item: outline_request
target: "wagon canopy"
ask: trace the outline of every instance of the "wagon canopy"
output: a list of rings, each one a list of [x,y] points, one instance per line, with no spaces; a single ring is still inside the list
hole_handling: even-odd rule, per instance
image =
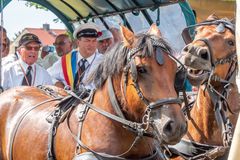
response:
[[[195,19],[192,10],[186,0],[26,0],[24,1],[34,2],[41,5],[45,7],[55,14],[66,26],[71,32],[81,23],[85,23],[89,21],[93,21],[106,28],[112,25],[111,20],[113,20],[126,26],[135,32],[138,32],[150,27],[151,23],[156,23],[166,36],[166,37],[174,46],[178,51],[184,44],[182,40],[176,42],[176,36],[181,37],[180,33],[184,27],[195,23]],[[13,0],[1,0],[1,10]]]

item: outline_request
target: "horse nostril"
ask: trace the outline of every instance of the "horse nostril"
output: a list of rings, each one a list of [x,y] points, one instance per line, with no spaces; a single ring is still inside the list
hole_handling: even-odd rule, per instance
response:
[[[170,136],[171,135],[175,132],[176,127],[174,121],[170,120],[164,125],[163,130],[163,131],[165,134]]]
[[[183,50],[184,52],[188,52],[189,48],[189,45],[188,45],[184,47]]]
[[[205,60],[209,60],[209,54],[207,49],[200,49],[198,52],[198,56],[202,57],[201,58]]]

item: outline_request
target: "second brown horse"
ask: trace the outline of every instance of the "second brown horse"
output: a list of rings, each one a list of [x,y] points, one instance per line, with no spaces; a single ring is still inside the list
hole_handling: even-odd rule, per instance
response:
[[[194,26],[189,27],[186,31],[186,28],[183,33],[187,31],[192,34],[194,39],[191,43],[184,47],[182,54],[183,54],[182,60],[188,71],[188,77],[191,83],[198,87],[198,93],[195,102],[192,106],[187,106],[184,110],[188,116],[188,132],[182,141],[174,147],[185,160],[189,158],[194,159],[226,159],[228,150],[231,143],[233,133],[240,107],[239,104],[239,100],[238,89],[236,83],[236,77],[238,66],[237,61],[235,35],[235,28],[233,23],[227,19],[220,19],[214,15],[210,15],[207,20]],[[190,38],[190,36],[185,36],[185,37]]]

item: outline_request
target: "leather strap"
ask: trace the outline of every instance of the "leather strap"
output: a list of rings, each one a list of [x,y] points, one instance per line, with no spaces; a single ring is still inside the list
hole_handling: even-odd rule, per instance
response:
[[[109,75],[108,80],[108,90],[109,96],[112,106],[114,110],[118,116],[124,119],[126,119],[120,108],[120,104],[119,106],[118,101],[117,99],[114,91],[111,77]]]
[[[17,121],[16,125],[14,126],[13,131],[10,137],[11,137],[10,140],[9,155],[9,159],[12,160],[13,160],[13,145],[15,137],[16,137],[17,131],[21,123],[27,114],[34,109],[46,103],[59,100],[62,98],[56,98],[54,99],[49,99],[39,103],[25,110],[23,114],[21,115]]]

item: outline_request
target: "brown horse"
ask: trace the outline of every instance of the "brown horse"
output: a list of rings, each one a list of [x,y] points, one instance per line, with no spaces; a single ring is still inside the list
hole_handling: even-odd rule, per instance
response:
[[[185,107],[184,110],[188,116],[188,132],[182,141],[174,147],[184,158],[201,159],[208,159],[223,158],[222,155],[228,150],[231,143],[233,131],[235,126],[239,111],[239,102],[238,91],[236,83],[237,61],[234,24],[227,19],[220,19],[214,15],[210,15],[207,20],[201,23],[184,30],[184,32],[188,31],[193,34],[195,33],[193,41],[183,48],[182,56],[183,63],[187,68],[188,78],[192,84],[199,87],[198,93],[194,105]]]
[[[16,88],[5,91],[0,96],[0,159],[5,160],[20,159],[29,160],[56,159],[60,160],[79,159],[132,159],[158,159],[159,155],[156,154],[160,146],[167,144],[176,144],[186,132],[187,127],[185,117],[181,111],[180,104],[177,94],[174,88],[174,82],[176,70],[176,63],[171,54],[171,50],[165,41],[161,38],[160,33],[156,25],[152,25],[148,32],[144,34],[140,34],[136,36],[126,28],[122,27],[124,41],[114,47],[106,54],[104,59],[90,79],[97,86],[97,91],[86,92],[83,90],[79,96],[70,91],[64,92],[64,90],[52,91],[48,88],[38,89],[40,88],[22,87]],[[85,100],[81,99],[83,94],[89,94]]]

